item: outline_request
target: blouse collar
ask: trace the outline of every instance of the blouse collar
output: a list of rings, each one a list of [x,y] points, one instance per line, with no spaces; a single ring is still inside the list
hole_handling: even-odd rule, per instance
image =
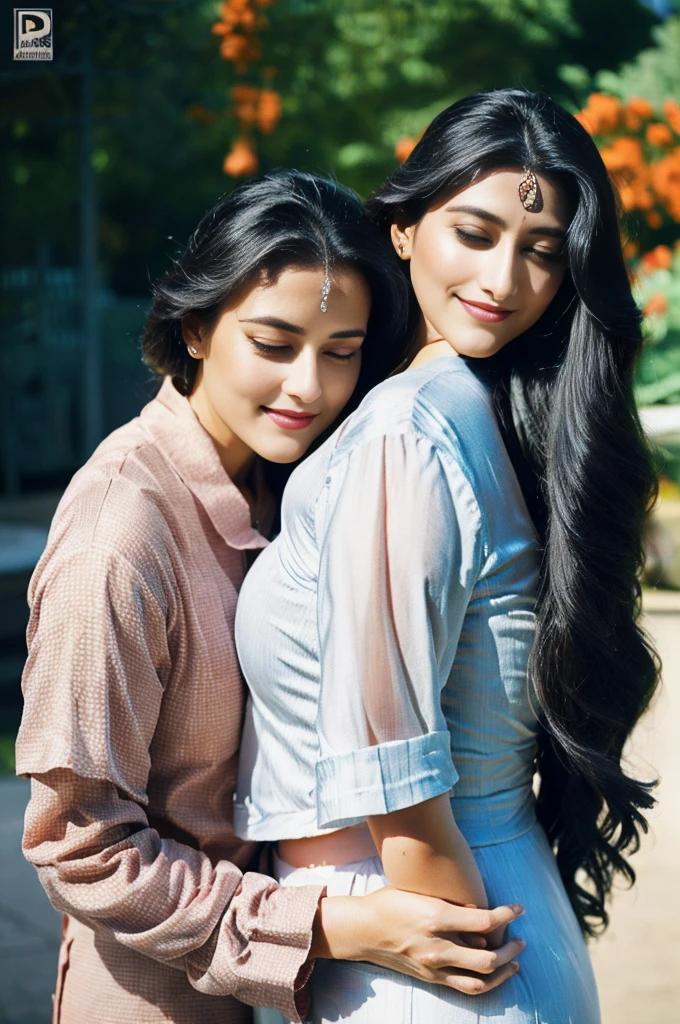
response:
[[[251,512],[246,500],[224,469],[213,441],[196,416],[187,398],[179,394],[170,378],[166,377],[155,399],[146,405],[141,413],[142,424],[164,457],[204,508],[218,533],[230,547],[240,550],[265,547],[269,542],[251,525]]]

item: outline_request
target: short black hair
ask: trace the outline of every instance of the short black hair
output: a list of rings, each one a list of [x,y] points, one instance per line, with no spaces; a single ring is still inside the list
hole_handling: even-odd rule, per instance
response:
[[[362,365],[354,402],[385,377],[402,361],[407,348],[410,298],[408,287],[389,239],[366,216],[360,199],[352,190],[331,179],[294,170],[279,170],[249,181],[222,197],[203,218],[180,256],[154,286],[152,305],[146,320],[142,343],[144,361],[158,376],[170,375],[177,390],[186,395],[192,392],[199,363],[189,356],[182,334],[181,318],[193,313],[208,331],[212,330],[223,310],[249,289],[264,281],[274,281],[287,268],[355,269],[365,280],[371,292],[371,308],[362,355]]]

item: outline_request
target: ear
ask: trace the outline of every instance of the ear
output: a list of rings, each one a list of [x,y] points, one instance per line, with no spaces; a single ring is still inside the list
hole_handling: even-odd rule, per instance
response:
[[[402,228],[397,222],[392,222],[390,230],[391,239],[397,253],[402,260],[410,260],[414,233],[415,231],[415,225],[409,225]]]
[[[183,339],[191,356],[197,359],[202,359],[204,355],[203,346],[203,340],[200,321],[195,314],[189,314],[181,319],[181,326]]]

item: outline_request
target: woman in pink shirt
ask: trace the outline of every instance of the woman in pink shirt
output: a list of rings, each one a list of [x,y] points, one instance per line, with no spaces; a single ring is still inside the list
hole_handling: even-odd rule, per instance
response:
[[[290,1021],[304,1018],[313,961],[317,956],[368,961],[472,993],[490,990],[514,973],[522,943],[516,939],[492,953],[479,933],[500,929],[522,911],[518,906],[479,912],[389,888],[365,897],[326,897],[320,885],[284,890],[258,871],[257,848],[233,836],[232,811],[244,693],[233,642],[234,611],[248,553],[262,549],[276,513],[271,463],[293,463],[360,397],[399,363],[406,339],[407,294],[387,241],[369,224],[355,195],[332,182],[294,172],[281,172],[237,189],[206,214],[184,252],[156,289],[144,337],[145,360],[166,378],[157,397],[135,419],[110,435],[75,476],[62,499],[30,588],[29,654],[24,675],[25,712],[17,744],[17,771],[33,780],[23,846],[54,906],[65,913],[54,1013],[55,1024],[161,1024],[240,1024],[252,1019],[248,1004],[277,1007]]]

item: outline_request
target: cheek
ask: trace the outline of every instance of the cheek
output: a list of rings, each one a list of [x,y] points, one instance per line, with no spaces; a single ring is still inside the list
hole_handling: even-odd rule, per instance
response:
[[[452,233],[442,231],[432,232],[420,240],[411,260],[411,279],[416,295],[422,307],[421,296],[424,302],[441,296],[441,289],[456,286],[474,275],[474,253],[465,250],[457,241]]]
[[[236,345],[210,355],[205,365],[206,383],[209,378],[215,389],[231,399],[255,400],[274,386],[280,381],[281,375],[280,369],[275,363],[262,359],[247,346]]]

